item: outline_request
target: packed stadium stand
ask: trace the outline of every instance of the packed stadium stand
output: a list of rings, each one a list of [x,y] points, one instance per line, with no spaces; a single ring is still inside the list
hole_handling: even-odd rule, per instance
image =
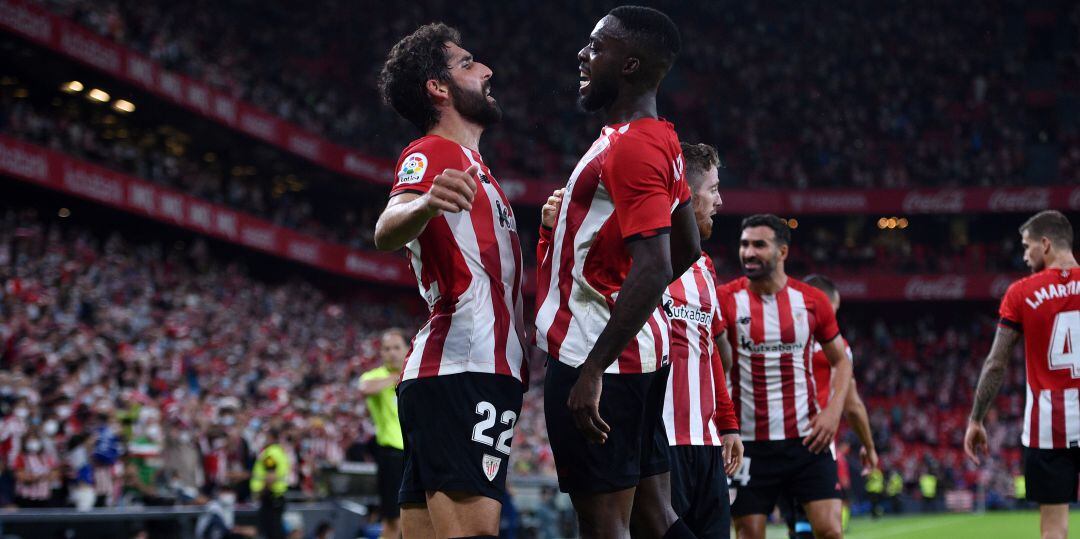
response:
[[[419,24],[440,18],[463,29],[465,45],[496,71],[492,86],[507,115],[483,142],[484,155],[514,203],[527,268],[526,297],[531,309],[539,209],[550,190],[561,185],[600,125],[576,111],[576,52],[604,7],[595,2],[347,2],[0,0],[0,306],[0,507],[109,507],[202,505],[222,482],[243,485],[268,426],[286,427],[297,468],[289,483],[297,499],[331,498],[318,468],[369,460],[373,430],[356,378],[376,364],[377,337],[385,327],[417,328],[426,315],[404,256],[373,252],[373,229],[394,175],[392,160],[416,134],[377,98],[375,78],[390,45]],[[689,2],[664,5],[683,33],[684,52],[660,94],[660,111],[677,125],[682,140],[715,144],[725,164],[715,236],[705,246],[722,280],[738,277],[738,220],[749,213],[772,212],[788,219],[795,238],[788,273],[833,276],[844,299],[839,322],[854,351],[856,380],[870,413],[884,471],[901,473],[905,487],[896,509],[916,508],[919,476],[928,471],[940,476],[950,510],[1013,507],[1013,478],[1020,473],[1020,420],[1024,412],[1024,359],[1016,355],[989,423],[991,464],[976,468],[962,456],[962,438],[977,377],[993,336],[998,301],[1009,282],[1025,273],[1016,229],[1032,212],[1053,207],[1075,218],[1080,207],[1080,6],[1054,2],[950,2],[920,5],[837,1],[827,10],[788,0],[781,2]],[[543,361],[537,359],[514,439],[511,484],[520,479],[521,537],[554,537],[570,532],[566,503],[553,499],[554,465],[543,425]],[[852,475],[856,513],[869,511],[861,478]],[[853,471],[857,466],[857,437],[841,433]]]

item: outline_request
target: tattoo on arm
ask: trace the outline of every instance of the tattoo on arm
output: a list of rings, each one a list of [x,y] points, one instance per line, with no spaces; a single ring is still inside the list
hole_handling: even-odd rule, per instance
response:
[[[1019,339],[1021,334],[1015,330],[1004,326],[999,326],[989,353],[984,363],[976,389],[973,406],[970,418],[974,421],[981,422],[987,413],[992,402],[998,393],[1006,372],[1006,367],[1014,346]]]

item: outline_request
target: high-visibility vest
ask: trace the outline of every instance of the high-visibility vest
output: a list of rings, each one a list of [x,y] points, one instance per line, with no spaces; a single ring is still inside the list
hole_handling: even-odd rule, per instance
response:
[[[891,497],[898,496],[903,490],[903,480],[900,474],[894,471],[890,474],[886,489],[887,496]]]
[[[932,498],[936,497],[938,480],[933,474],[926,473],[921,475],[919,480],[920,490],[924,498]]]
[[[866,492],[873,494],[881,494],[884,490],[884,473],[879,469],[874,468],[869,474],[866,481]]]
[[[1019,500],[1026,499],[1026,479],[1024,475],[1018,475],[1014,477],[1014,490],[1015,498]]]
[[[283,448],[276,443],[268,446],[261,452],[255,462],[250,483],[250,487],[253,494],[257,495],[261,494],[266,486],[266,477],[268,472],[274,472],[275,476],[274,481],[269,485],[270,493],[276,496],[283,496],[288,488],[288,479],[290,471],[290,464],[287,456]]]

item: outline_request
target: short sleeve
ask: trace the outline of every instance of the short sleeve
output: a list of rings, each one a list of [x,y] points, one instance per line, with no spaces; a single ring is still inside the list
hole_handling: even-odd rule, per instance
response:
[[[436,138],[428,138],[407,148],[400,157],[396,167],[396,176],[394,185],[389,196],[392,197],[407,192],[422,194],[426,193],[430,190],[434,177],[447,168],[466,170],[465,156],[460,147],[444,139]]]
[[[601,177],[611,196],[617,221],[623,238],[646,237],[669,231],[671,224],[671,214],[675,206],[676,194],[681,193],[676,188],[673,168],[666,155],[656,145],[623,135],[609,152],[602,166]]]
[[[1000,318],[999,325],[1019,331],[1022,329],[1022,316],[1020,283],[1018,282],[1011,284],[1002,299],[999,310],[999,314]]]
[[[840,333],[839,327],[832,307],[823,293],[813,288],[814,294],[816,325],[814,329],[814,336],[816,340],[822,343],[828,343],[837,337]]]

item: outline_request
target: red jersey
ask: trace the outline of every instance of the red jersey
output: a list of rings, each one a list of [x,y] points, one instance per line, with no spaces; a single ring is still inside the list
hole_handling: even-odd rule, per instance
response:
[[[813,373],[817,394],[817,400],[820,408],[824,408],[827,404],[831,393],[831,379],[832,367],[820,343],[815,342],[813,347],[812,366]],[[841,337],[846,356],[849,361],[853,361],[853,354],[849,344],[846,340]]]
[[[682,152],[673,125],[663,120],[647,118],[604,127],[600,136],[578,163],[568,182],[550,245],[539,262],[536,331],[537,346],[554,358],[575,368],[581,365],[609,320],[611,311],[631,263],[625,242],[636,238],[653,236],[670,230],[672,212],[691,197],[684,178]],[[669,352],[668,320],[658,305],[649,320],[606,373],[639,373],[655,371],[666,363]]]
[[[1027,393],[1022,444],[1029,448],[1054,449],[1080,446],[1080,352],[1076,348],[1080,343],[1080,267],[1069,270],[1046,269],[1013,283],[1003,297],[1000,308],[1000,325],[1023,332],[1025,346]]]
[[[791,278],[777,294],[761,296],[748,290],[749,279],[743,277],[723,285],[718,292],[721,310],[733,352],[733,364],[730,375],[730,390],[743,439],[750,441],[782,440],[803,437],[810,434],[810,421],[818,412],[817,393],[812,373],[811,358],[814,341],[829,342],[840,334],[832,306],[822,291]]]
[[[521,291],[522,285],[522,259],[514,214],[504,194],[479,153],[442,137],[429,135],[412,142],[402,153],[397,166],[397,179],[390,196],[406,192],[427,193],[436,175],[448,168],[463,170],[476,164],[481,168],[475,179],[478,187],[471,211],[443,214],[432,219],[421,234],[406,246],[419,289],[429,308],[430,316],[414,339],[402,373],[403,380],[470,372],[503,374],[523,381],[524,345],[525,341]]]
[[[721,435],[738,432],[738,424],[727,388],[722,364],[714,339],[725,330],[717,299],[715,270],[709,256],[703,256],[665,291],[662,304],[671,326],[670,348],[671,370],[668,380],[663,413],[663,417],[669,445],[694,445],[721,446]]]

